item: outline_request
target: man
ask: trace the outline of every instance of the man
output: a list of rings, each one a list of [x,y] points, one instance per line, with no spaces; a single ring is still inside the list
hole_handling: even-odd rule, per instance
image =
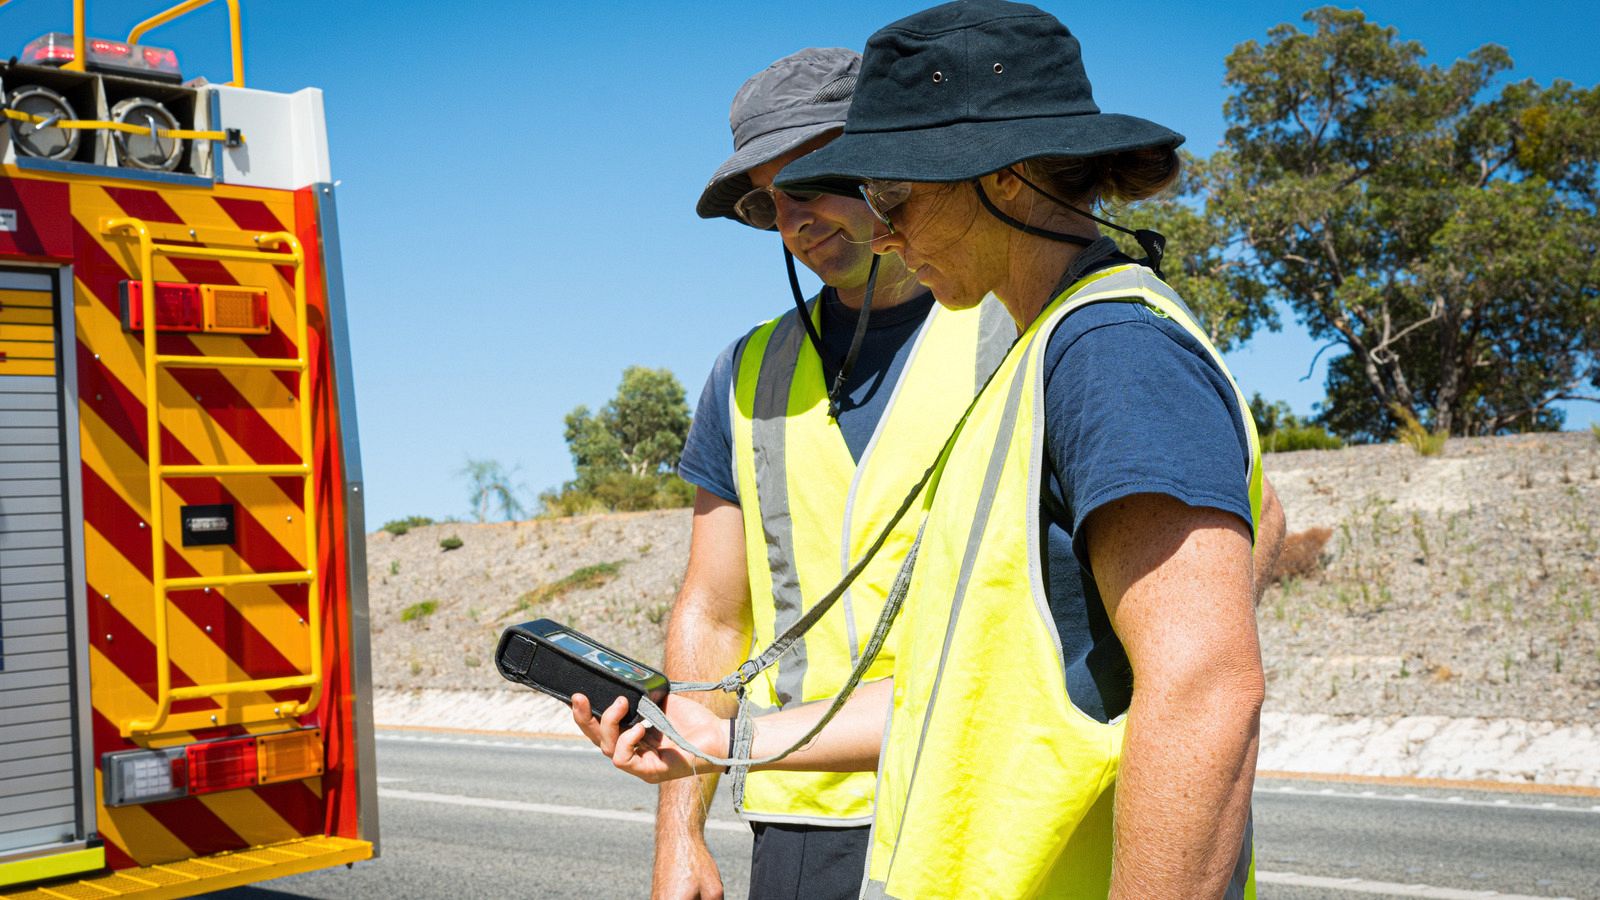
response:
[[[696,209],[703,218],[725,217],[781,233],[783,246],[825,282],[803,321],[794,310],[737,340],[718,358],[702,394],[678,471],[697,488],[689,567],[669,624],[665,670],[676,680],[719,679],[788,626],[860,559],[929,465],[970,400],[1016,336],[1008,317],[993,303],[962,314],[940,310],[895,256],[874,259],[869,247],[874,219],[863,201],[829,196],[800,197],[769,189],[771,179],[784,165],[830,140],[842,129],[859,62],[858,53],[840,49],[808,49],[780,60],[746,82],[734,99],[730,116],[736,152],[715,172]],[[751,897],[855,897],[859,889],[872,813],[873,773],[755,772],[749,776],[738,810],[755,830]],[[780,709],[837,694],[870,634],[890,585],[915,534],[917,515],[908,515],[846,595],[781,663],[748,686],[757,708]],[[655,877],[656,897],[720,897],[722,884],[701,832],[716,775],[662,785],[658,814]],[[886,648],[866,677],[880,679],[892,668],[892,648]],[[731,716],[733,697],[698,695]]]

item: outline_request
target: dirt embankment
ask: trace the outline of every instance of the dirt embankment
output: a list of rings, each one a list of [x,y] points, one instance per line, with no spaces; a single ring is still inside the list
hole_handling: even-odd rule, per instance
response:
[[[1452,440],[1441,456],[1423,457],[1398,444],[1270,455],[1265,465],[1283,500],[1291,532],[1321,527],[1331,532],[1314,572],[1270,588],[1259,614],[1270,713],[1374,717],[1424,716],[1501,718],[1577,724],[1600,724],[1600,458],[1600,441],[1586,433]],[[690,513],[671,511],[489,525],[449,524],[419,528],[399,537],[380,532],[370,536],[369,561],[376,686],[393,690],[502,688],[490,656],[501,628],[540,615],[562,620],[648,662],[659,662],[668,612],[687,559]],[[439,541],[459,536],[460,549],[442,551]]]

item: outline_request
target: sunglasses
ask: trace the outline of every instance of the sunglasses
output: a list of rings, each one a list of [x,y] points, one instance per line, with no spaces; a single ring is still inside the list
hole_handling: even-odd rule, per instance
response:
[[[764,230],[772,229],[776,225],[778,212],[774,194],[780,192],[791,202],[803,204],[811,202],[821,196],[819,192],[781,190],[771,186],[752,189],[735,202],[733,209],[740,220],[753,227]]]
[[[860,193],[873,214],[891,233],[895,232],[889,213],[904,203],[910,196],[913,183],[905,181],[867,181],[859,186]]]

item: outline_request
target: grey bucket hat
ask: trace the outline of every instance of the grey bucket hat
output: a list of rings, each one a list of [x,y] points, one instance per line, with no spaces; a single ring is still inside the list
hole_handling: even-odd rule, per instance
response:
[[[738,220],[733,205],[753,187],[746,173],[820,135],[843,130],[861,59],[856,51],[840,48],[809,48],[780,59],[745,82],[735,96],[729,113],[735,152],[715,171],[697,203],[697,213],[703,218],[723,217]]]

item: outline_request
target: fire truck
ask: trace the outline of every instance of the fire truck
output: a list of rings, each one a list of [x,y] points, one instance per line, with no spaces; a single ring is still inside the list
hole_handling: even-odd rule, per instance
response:
[[[186,0],[138,24],[121,40],[85,34],[85,0],[73,0],[73,30],[18,42],[0,67],[0,540],[0,897],[179,897],[371,858],[378,848],[360,467],[335,212],[321,91],[277,93],[244,86],[239,0],[227,0],[233,78],[224,84],[184,76],[176,51],[148,42],[149,32],[210,2]]]

